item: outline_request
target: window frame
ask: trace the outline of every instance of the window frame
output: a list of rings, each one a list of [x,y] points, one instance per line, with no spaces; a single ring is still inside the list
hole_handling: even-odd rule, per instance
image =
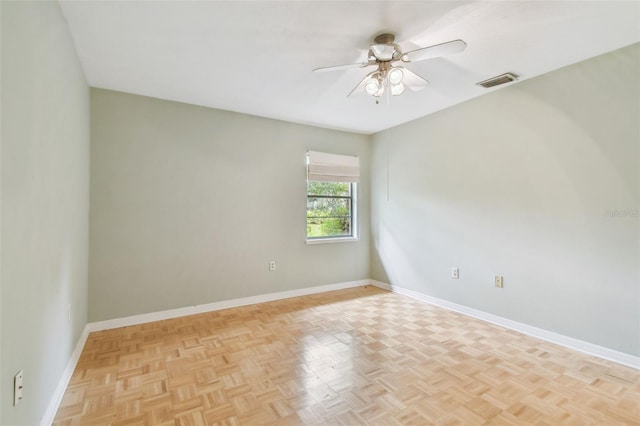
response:
[[[316,237],[308,237],[306,230],[308,209],[305,207],[305,232],[306,244],[320,244],[331,243],[354,242],[359,240],[358,223],[358,188],[359,186],[357,182],[335,182],[338,183],[345,183],[349,184],[350,190],[350,196],[317,196],[311,195],[314,198],[339,199],[348,199],[350,204],[350,225],[351,235],[324,236]],[[310,195],[308,190],[310,181],[307,179],[306,186],[306,205],[308,205]]]

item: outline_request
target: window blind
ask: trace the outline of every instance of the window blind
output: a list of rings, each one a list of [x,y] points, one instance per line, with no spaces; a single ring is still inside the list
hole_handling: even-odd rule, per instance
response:
[[[307,174],[308,180],[314,181],[337,182],[359,182],[359,158],[356,156],[349,156],[318,152],[312,151],[308,151],[308,157]]]

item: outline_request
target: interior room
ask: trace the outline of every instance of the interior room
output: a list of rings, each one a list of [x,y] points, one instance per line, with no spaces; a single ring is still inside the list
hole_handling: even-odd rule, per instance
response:
[[[637,1],[435,1],[413,2],[379,1],[0,1],[1,43],[0,178],[0,425],[143,424],[639,424],[640,414],[640,5]]]

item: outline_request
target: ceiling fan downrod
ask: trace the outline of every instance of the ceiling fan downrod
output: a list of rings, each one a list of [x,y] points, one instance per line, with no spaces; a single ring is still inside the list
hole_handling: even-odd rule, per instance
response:
[[[383,33],[375,37],[374,40],[375,44],[386,44],[390,45],[394,43],[396,37],[392,34],[387,33]]]

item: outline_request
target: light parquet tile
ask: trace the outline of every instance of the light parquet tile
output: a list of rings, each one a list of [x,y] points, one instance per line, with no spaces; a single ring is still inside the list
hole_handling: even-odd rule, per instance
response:
[[[585,355],[490,324],[370,286],[365,286],[92,333],[87,340],[53,425],[240,425],[244,424],[417,425],[566,425],[640,424],[640,371]]]

